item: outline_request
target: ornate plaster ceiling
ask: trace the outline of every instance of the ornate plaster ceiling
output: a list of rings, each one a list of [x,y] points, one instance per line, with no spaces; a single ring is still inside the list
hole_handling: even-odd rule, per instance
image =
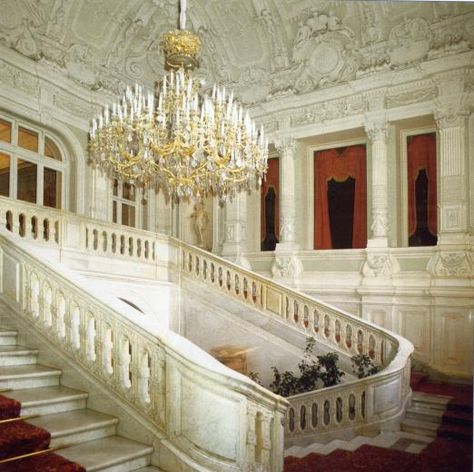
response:
[[[210,83],[216,82],[235,89],[244,102],[253,103],[284,95],[303,93],[386,69],[401,68],[420,61],[448,54],[456,54],[474,47],[474,5],[468,3],[436,2],[429,3],[322,0],[188,0],[188,18],[191,28],[199,33],[203,42],[201,67],[198,73]],[[160,44],[162,34],[176,25],[178,0],[0,0],[0,41],[24,55],[58,70],[89,88],[120,92],[127,82],[136,81],[151,87],[163,70],[163,57]]]

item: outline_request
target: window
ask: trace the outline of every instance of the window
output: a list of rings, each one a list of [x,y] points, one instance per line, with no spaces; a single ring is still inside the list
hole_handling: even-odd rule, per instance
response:
[[[365,145],[353,145],[314,152],[314,183],[315,187],[314,222],[315,226],[314,237],[314,249],[322,249],[366,248],[367,243],[367,207],[366,176],[366,150]]]
[[[135,227],[137,223],[137,188],[132,184],[124,182],[120,182],[116,178],[113,183],[112,210],[112,222],[120,224]]]
[[[427,246],[436,245],[437,241],[437,191],[436,168],[436,133],[427,133],[407,137],[407,162],[408,218],[408,246]]]
[[[268,169],[266,177],[262,184],[261,193],[261,251],[271,251],[275,250],[279,234],[279,162],[279,158],[270,158],[268,161]]]
[[[15,119],[6,117],[0,117],[0,195],[31,203],[47,206],[53,208],[62,208],[65,190],[63,184],[66,166],[61,149],[58,143],[42,129],[36,129],[32,126],[21,123]]]

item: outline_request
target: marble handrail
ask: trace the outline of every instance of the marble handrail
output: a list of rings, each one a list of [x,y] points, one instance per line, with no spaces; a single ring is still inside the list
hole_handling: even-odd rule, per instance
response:
[[[338,430],[383,422],[402,414],[411,391],[409,385],[412,345],[409,341],[391,332],[339,309],[298,292],[207,252],[175,239],[171,242],[180,250],[179,262],[181,274],[196,281],[210,285],[255,309],[263,311],[303,334],[314,337],[316,341],[336,352],[350,357],[359,354],[366,354],[377,364],[381,366],[381,371],[373,376],[341,384],[337,386],[289,397],[290,407],[286,418],[285,433],[288,440],[334,432]]]
[[[260,387],[245,377],[226,368],[210,356],[185,339],[160,325],[149,320],[139,319],[115,300],[95,291],[94,286],[60,264],[48,262],[29,247],[27,251],[20,246],[18,236],[6,234],[0,236],[1,298],[16,311],[17,316],[22,317],[39,333],[73,362],[86,370],[115,397],[141,415],[142,420],[166,434],[167,440],[195,462],[212,470],[243,470],[282,471],[283,429],[282,423],[287,406],[284,399]]]
[[[328,348],[349,357],[359,354],[365,354],[382,367],[381,372],[369,378],[337,386],[334,390],[326,389],[290,399],[291,406],[286,423],[286,433],[290,436],[312,434],[316,431],[329,431],[379,421],[401,413],[410,394],[409,383],[410,357],[414,347],[407,340],[391,332],[330,305],[316,300],[212,254],[171,237],[101,221],[62,211],[41,208],[34,205],[0,197],[0,226],[26,239],[38,241],[29,222],[36,218],[40,227],[59,228],[52,237],[40,237],[41,243],[108,257],[115,256],[147,264],[159,264],[158,250],[167,251],[164,263],[172,271],[179,275],[213,287],[257,310],[264,312],[303,334],[313,337]],[[395,399],[387,387],[388,377],[397,394]],[[327,421],[328,409],[331,418]],[[336,395],[330,392],[343,392]],[[312,418],[309,422],[303,418]],[[316,422],[318,426],[309,426]],[[290,428],[292,422],[296,425]]]

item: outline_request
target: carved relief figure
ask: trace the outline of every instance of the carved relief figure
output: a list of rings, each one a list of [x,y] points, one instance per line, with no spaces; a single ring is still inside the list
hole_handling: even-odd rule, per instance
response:
[[[293,49],[293,61],[296,66],[295,74],[297,78],[295,87],[298,92],[307,92],[319,85],[344,81],[354,77],[358,67],[356,57],[353,53],[355,33],[344,25],[339,17],[332,11],[327,14],[311,10],[308,19],[301,23],[295,37]]]
[[[197,237],[197,243],[198,247],[205,247],[205,240],[204,242],[205,233],[209,223],[209,216],[204,204],[202,201],[195,204],[193,212],[190,217],[194,219],[194,230]]]

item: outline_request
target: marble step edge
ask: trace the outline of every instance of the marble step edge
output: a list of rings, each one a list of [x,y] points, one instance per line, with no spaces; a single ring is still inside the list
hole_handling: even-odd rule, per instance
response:
[[[107,415],[88,409],[77,410],[42,416],[29,420],[30,423],[43,428],[49,431],[52,439],[65,438],[73,437],[75,435],[101,429],[106,429],[110,430],[110,426],[115,432],[115,427],[119,422],[118,418]]]
[[[21,356],[32,355],[36,355],[39,353],[38,349],[20,345],[0,345],[0,357]]]
[[[150,461],[150,456],[153,452],[153,448],[143,444],[117,436],[112,436],[107,438],[74,445],[60,450],[58,453],[67,459],[82,465],[90,472],[101,471],[105,472],[132,471],[148,466]]]
[[[363,436],[357,436],[351,440],[347,441],[337,439],[326,444],[314,443],[306,447],[293,446],[285,451],[285,456],[292,456],[301,458],[311,453],[315,453],[323,455],[327,455],[338,449],[353,451],[364,445],[369,445],[386,448],[390,448],[400,439],[407,439],[422,443],[426,446],[433,441],[433,437],[401,431],[395,432],[386,432],[373,437]]]

